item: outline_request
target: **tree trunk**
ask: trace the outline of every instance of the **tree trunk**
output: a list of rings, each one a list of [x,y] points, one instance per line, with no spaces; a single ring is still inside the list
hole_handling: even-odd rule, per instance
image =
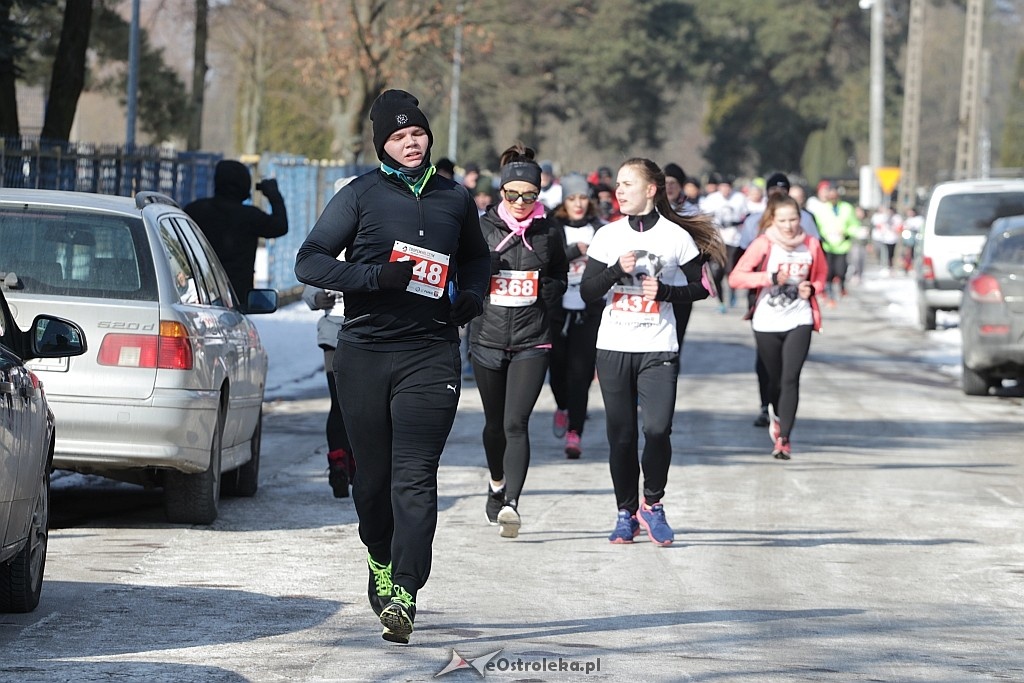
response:
[[[193,151],[201,149],[202,145],[202,122],[204,106],[205,82],[207,70],[206,58],[208,31],[208,0],[196,0],[196,14],[194,44],[192,86],[189,115],[190,116],[187,149]]]
[[[61,36],[53,65],[49,92],[41,137],[48,139],[68,141],[74,121],[78,100],[84,86],[86,67],[86,52],[88,48],[93,0],[68,0],[65,9]]]
[[[17,108],[16,93],[16,79],[13,46],[6,46],[6,49],[0,50],[0,137],[17,137],[21,134]],[[10,17],[13,5],[12,0],[0,0],[0,25],[10,25]]]
[[[262,9],[257,11],[253,50],[249,76],[249,84],[246,95],[247,103],[245,110],[242,151],[245,154],[251,155],[260,153],[259,136],[262,117],[266,76],[265,51],[266,18]]]

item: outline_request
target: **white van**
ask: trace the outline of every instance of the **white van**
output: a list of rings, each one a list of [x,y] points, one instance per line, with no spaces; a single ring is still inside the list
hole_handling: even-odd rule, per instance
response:
[[[919,319],[924,330],[936,329],[936,310],[958,310],[962,299],[963,282],[951,274],[948,265],[950,261],[973,257],[979,254],[992,223],[997,218],[1024,214],[1024,180],[1018,179],[974,180],[948,182],[936,185],[933,189],[926,214],[925,224],[915,251],[915,274],[918,292]]]

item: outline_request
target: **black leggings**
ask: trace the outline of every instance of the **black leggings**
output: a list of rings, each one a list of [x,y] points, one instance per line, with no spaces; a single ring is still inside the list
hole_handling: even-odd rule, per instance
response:
[[[359,536],[372,557],[380,563],[393,562],[393,581],[413,594],[426,583],[431,567],[433,539],[437,520],[437,472],[441,455],[456,415],[461,387],[461,361],[457,342],[433,341],[416,348],[393,351],[376,351],[342,342],[334,359],[338,385],[356,389],[338,394],[358,473],[351,492],[359,520]]]
[[[801,325],[791,330],[782,332],[754,332],[757,350],[767,375],[767,395],[780,422],[780,436],[788,438],[795,423],[795,417],[799,401],[799,382],[801,371],[809,351],[812,329],[812,325]]]
[[[635,514],[639,507],[638,483],[642,467],[644,477],[643,492],[646,502],[651,506],[663,499],[672,455],[670,437],[675,408],[676,388],[678,377],[678,354],[667,352],[634,353],[597,350],[597,370],[605,407],[610,467],[617,508]],[[644,442],[642,458],[638,459],[638,408],[642,411]]]
[[[550,356],[550,385],[558,410],[568,410],[568,429],[582,436],[587,411],[589,390],[594,378],[597,334],[601,318],[600,314],[589,314],[585,311],[564,311],[564,317],[552,317],[552,346]]]
[[[491,478],[495,481],[506,480],[505,498],[510,501],[518,501],[523,489],[530,459],[529,419],[544,383],[548,367],[548,355],[546,350],[532,349],[517,353],[474,347],[472,357],[475,378],[482,402],[485,419],[483,443]]]
[[[826,292],[829,299],[836,299],[845,292],[845,287],[846,273],[848,265],[847,258],[847,254],[839,254],[827,253],[826,258],[828,266],[828,281],[826,285]],[[839,292],[835,291],[836,286],[835,281],[838,280]]]
[[[338,396],[338,391],[333,369],[335,349],[324,348],[325,366],[327,381],[331,400],[331,404],[326,423],[326,435],[329,452],[341,449],[351,454],[351,447],[345,427]]]

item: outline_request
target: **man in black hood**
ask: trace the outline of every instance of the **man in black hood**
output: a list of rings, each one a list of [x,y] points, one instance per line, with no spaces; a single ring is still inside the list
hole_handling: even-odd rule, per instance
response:
[[[288,232],[287,214],[283,198],[274,179],[265,179],[256,186],[270,202],[272,213],[268,214],[256,207],[243,204],[250,196],[251,178],[248,168],[238,161],[222,160],[216,165],[214,179],[214,197],[197,200],[187,205],[184,209],[200,227],[223,265],[243,309],[248,291],[252,289],[255,258],[260,237],[267,238],[280,237]]]

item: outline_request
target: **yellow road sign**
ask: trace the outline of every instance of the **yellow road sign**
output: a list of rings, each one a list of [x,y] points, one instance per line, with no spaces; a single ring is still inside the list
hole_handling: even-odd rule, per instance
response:
[[[875,169],[875,173],[878,180],[885,195],[891,194],[896,187],[900,177],[900,167],[880,167]]]

